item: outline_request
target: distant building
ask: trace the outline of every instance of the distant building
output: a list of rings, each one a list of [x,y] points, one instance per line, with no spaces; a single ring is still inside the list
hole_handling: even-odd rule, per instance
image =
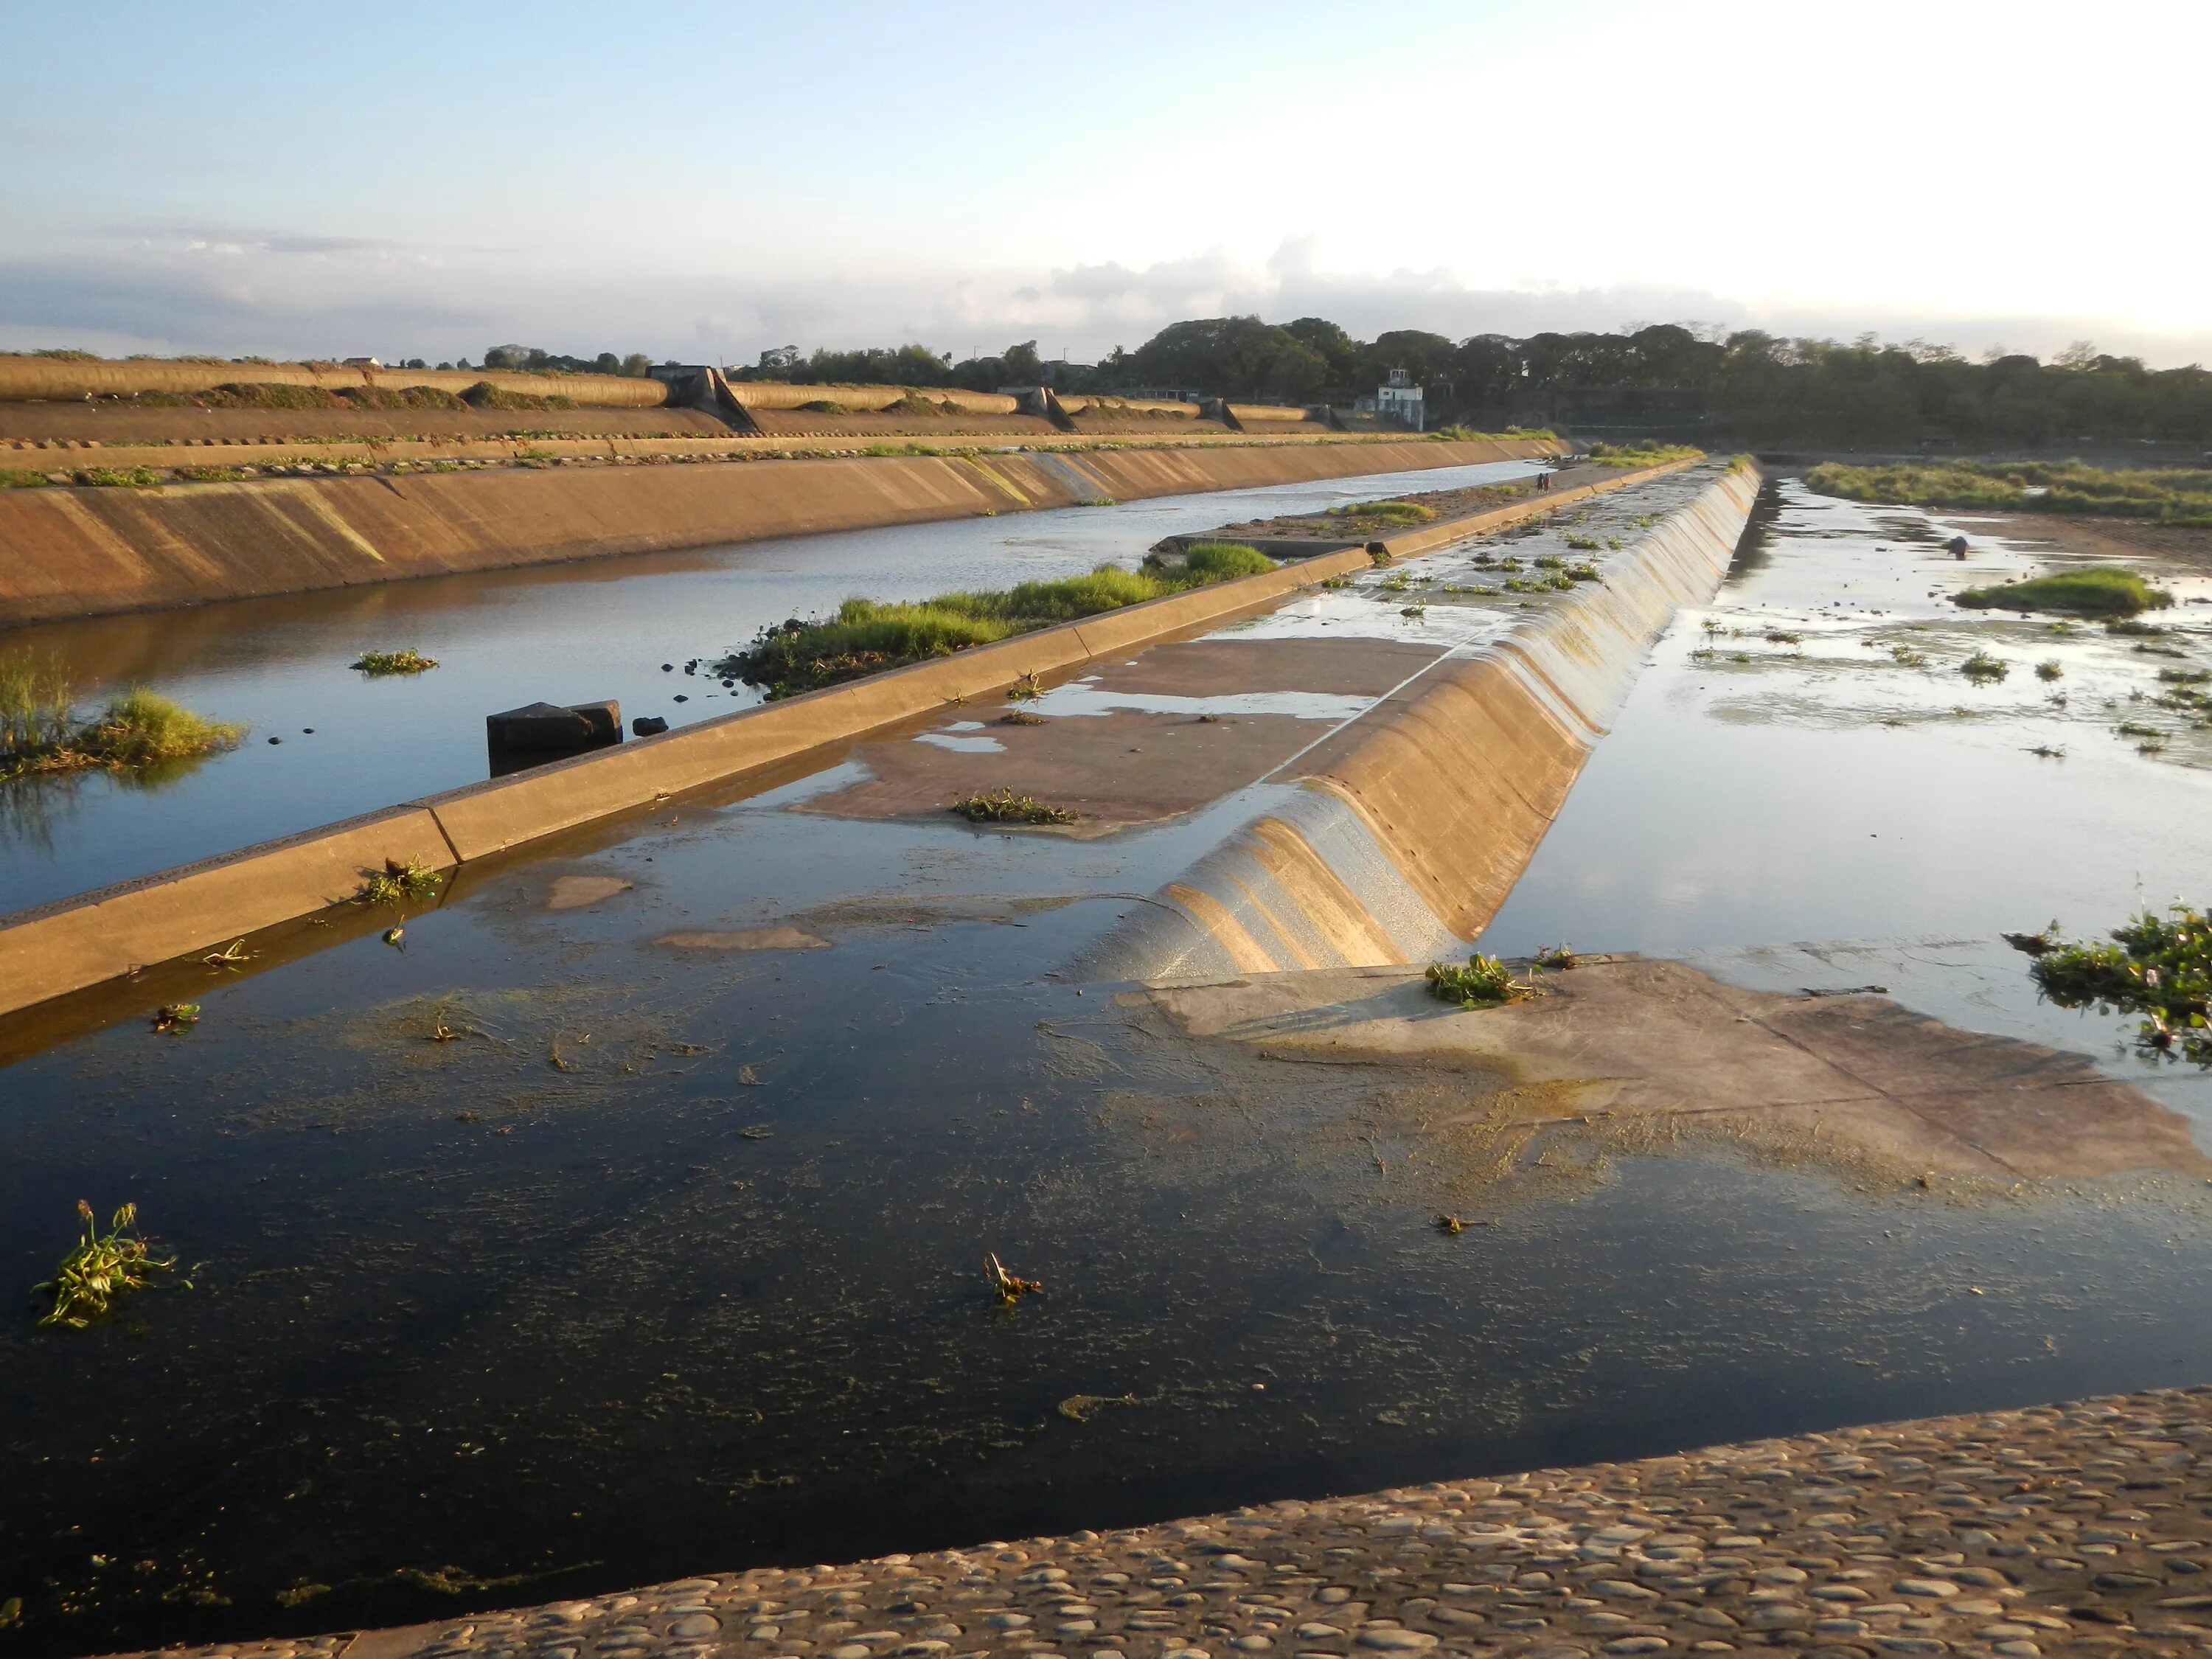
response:
[[[384,366],[380,360],[373,356],[354,356],[343,360],[343,366],[372,370],[381,369]]]
[[[1400,368],[1389,370],[1386,383],[1376,390],[1372,411],[1381,418],[1396,422],[1413,430],[1425,430],[1425,389],[1414,383],[1409,372]]]
[[[799,349],[795,345],[765,349],[759,354],[758,370],[763,373],[786,372],[797,368],[800,362]]]

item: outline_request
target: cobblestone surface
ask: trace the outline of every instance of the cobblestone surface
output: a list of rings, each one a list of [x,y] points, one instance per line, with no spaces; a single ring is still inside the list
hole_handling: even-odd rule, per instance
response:
[[[2212,1387],[1861,1428],[1498,1480],[1448,1482],[1323,1502],[1290,1502],[1143,1528],[1029,1540],[862,1563],[702,1577],[629,1593],[360,1636],[164,1650],[204,1659],[1387,1659],[1392,1655],[1549,1656],[1724,1653],[1770,1645],[1827,1656],[2212,1654]]]

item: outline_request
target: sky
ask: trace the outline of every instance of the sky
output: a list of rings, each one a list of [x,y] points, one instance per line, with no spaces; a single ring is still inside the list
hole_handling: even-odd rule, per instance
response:
[[[496,343],[744,363],[765,349],[923,343],[963,357],[1034,337],[1045,356],[1090,360],[1191,315],[1328,316],[1363,338],[1397,326],[1461,336],[1675,322],[2051,352],[2081,338],[2162,365],[2212,361],[2212,216],[2201,210],[2212,4],[2107,3],[1519,0],[1116,0],[1109,6],[878,0],[623,5],[390,0],[368,7],[0,2],[0,348],[472,360]]]

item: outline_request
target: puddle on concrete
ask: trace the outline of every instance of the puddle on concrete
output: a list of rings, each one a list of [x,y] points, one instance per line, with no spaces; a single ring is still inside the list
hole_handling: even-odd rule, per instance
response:
[[[1119,710],[1158,714],[1232,716],[1278,715],[1308,720],[1341,722],[1355,719],[1373,704],[1372,697],[1290,690],[1251,691],[1189,696],[1129,688],[1102,688],[1094,676],[1062,684],[1022,705],[1028,711],[1040,715],[1070,717],[1102,716]]]
[[[236,752],[150,775],[86,775],[0,787],[0,914],[474,781],[485,776],[483,715],[530,702],[617,698],[627,717],[657,714],[678,726],[757,702],[757,692],[708,679],[702,663],[746,642],[764,623],[832,609],[853,593],[893,599],[1071,574],[1109,560],[1133,568],[1161,537],[1244,514],[1321,509],[1381,491],[1496,482],[1537,471],[1531,463],[1512,462],[745,544],[732,547],[611,558],[0,630],[0,650],[56,655],[70,667],[80,702],[92,704],[118,686],[140,683],[214,717],[251,724],[252,734]],[[368,680],[347,666],[364,651],[408,647],[440,659],[440,668],[416,678]]]
[[[0,1323],[0,1593],[26,1601],[0,1651],[28,1656],[450,1617],[433,1577],[507,1581],[463,1602],[535,1600],[758,1562],[830,1560],[1925,1413],[2202,1380],[2212,1369],[2200,1288],[2212,1243],[2212,1186],[2174,1173],[1927,1190],[1862,1179],[1802,1146],[1571,1122],[1574,1089],[1532,1093],[1527,1132],[1487,1133],[1495,1079],[1443,1067],[1416,1076],[1175,1034],[1116,988],[1048,976],[1287,790],[1255,784],[1172,820],[1089,841],[793,811],[865,778],[851,763],[731,805],[686,805],[537,860],[468,874],[449,903],[409,920],[404,954],[367,935],[254,978],[209,975],[197,1028],[162,1038],[136,1020],[61,1044],[0,1073],[0,1272],[27,1288],[69,1243],[74,1200],[132,1201],[194,1273],[85,1334]],[[2174,798],[2100,791],[2069,819],[2050,794],[2019,835],[2128,802],[2143,827],[2057,895],[2045,858],[2006,853],[1971,759],[2042,780],[1995,720],[1897,729],[1710,719],[1694,618],[1638,692],[1665,792],[1637,771],[1611,797],[1606,857],[1633,863],[1645,836],[1667,852],[1569,915],[1571,861],[1526,926],[1589,949],[1673,928],[1723,943],[1872,933],[1909,860],[1846,858],[1856,812],[1900,814],[1941,851],[1927,890],[2039,923],[2055,901],[2087,927],[2106,920],[2128,865],[2177,836]],[[1928,952],[1915,982],[1968,1012],[2017,1002],[2002,962]],[[1778,539],[1743,565],[1725,614],[1756,616],[1764,579],[1811,555]],[[1832,744],[1940,744],[1895,787]],[[2203,775],[2120,749],[2102,777],[2195,791]],[[982,1285],[987,1250],[1047,1288],[1007,1310]],[[1709,963],[1720,975],[1820,984],[1807,958]],[[1830,955],[1822,969],[1854,984],[1904,970]],[[1449,1238],[1433,1223],[1447,1204],[1487,1222]],[[1794,816],[1758,817],[1779,768]],[[2069,1014],[2112,1048],[2127,1023]],[[1966,794],[1965,817],[1914,805]],[[609,896],[549,909],[552,890]]]

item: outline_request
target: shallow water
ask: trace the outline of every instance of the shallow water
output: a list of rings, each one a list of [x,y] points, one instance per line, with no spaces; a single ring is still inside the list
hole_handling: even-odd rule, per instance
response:
[[[249,723],[252,732],[237,751],[146,776],[80,775],[0,786],[0,914],[478,781],[487,775],[483,715],[525,703],[618,698],[625,718],[657,714],[678,726],[757,702],[758,693],[680,671],[746,643],[764,623],[830,610],[849,595],[897,599],[1077,573],[1107,560],[1133,567],[1160,538],[1239,518],[1307,511],[1397,491],[1453,488],[1531,475],[1534,463],[1507,462],[751,543],[721,548],[592,560],[0,631],[0,650],[55,655],[70,667],[83,704],[125,684],[143,684],[216,719]],[[348,667],[364,650],[418,649],[441,665],[421,677],[371,680]]]
[[[1706,946],[2033,931],[2057,915],[2078,933],[2101,932],[2142,905],[2202,899],[2212,856],[2212,735],[2157,702],[2160,670],[2212,669],[2212,580],[2184,573],[2160,573],[2183,603],[2150,619],[2167,631],[2151,640],[1958,609],[1944,595],[2066,562],[2044,550],[1988,537],[1978,520],[1832,501],[1786,480],[1756,542],[1747,544],[1711,609],[1681,612],[1575,786],[1559,818],[1480,942],[1486,951],[1519,955],[1564,939],[1583,950],[1672,953]],[[2002,682],[1976,685],[1958,667],[1978,647],[2010,665]],[[2164,732],[2164,752],[2145,755],[2119,726],[2143,724]],[[1958,530],[1975,545],[1967,562],[1954,561],[1938,544]],[[1899,664],[1891,646],[1922,653],[1924,665]],[[2055,681],[2033,673],[2045,660],[2061,665]]]
[[[84,1334],[0,1324],[0,1595],[26,1598],[0,1653],[57,1655],[190,1638],[406,1621],[758,1562],[832,1560],[1919,1414],[2203,1380],[2212,1363],[2200,1291],[2212,1244],[2212,1188],[2194,1177],[1875,1190],[1818,1161],[1709,1145],[1656,1157],[1562,1125],[1506,1174],[1424,1129],[1482,1085],[1446,1072],[1410,1078],[1178,1040],[1108,986],[1060,983],[1051,972],[1285,790],[1259,784],[1184,818],[1085,842],[939,823],[829,819],[790,810],[854,779],[852,762],[754,797],[680,806],[463,876],[393,948],[370,933],[252,979],[208,969],[200,1025],[171,1037],[131,1020],[0,1070],[0,1279],[33,1284],[69,1242],[73,1200],[136,1201],[192,1274]],[[1589,949],[1662,936],[1741,946],[1796,934],[1929,931],[1834,891],[1855,801],[1883,775],[1825,741],[1932,744],[2003,727],[2018,683],[1989,691],[1984,720],[1863,730],[1853,699],[1909,711],[1966,693],[1921,671],[1693,663],[1695,618],[1663,650],[1583,782],[1632,737],[1690,743],[1716,790],[1766,780],[1730,743],[1779,734],[1830,757],[1788,774],[1812,799],[1781,824],[1826,854],[1756,864],[1760,837],[1705,801],[1723,869],[1687,827],[1644,867],[1662,886],[1584,895],[1547,840],[1519,927]],[[2038,1009],[2009,952],[1891,946],[1862,956],[1712,951],[1714,971],[1780,988],[1892,978],[1910,1004],[1978,1028],[2081,1044],[2125,1066],[2126,1023]],[[1826,608],[1834,586],[1796,567],[1856,541],[1790,526],[1747,552],[1717,620]],[[2121,745],[2083,810],[2172,822],[2204,775]],[[1583,846],[1622,859],[1673,830],[1678,807],[1622,784]],[[1950,884],[2039,922],[2051,890],[1961,862]],[[2082,685],[2126,679],[2124,644],[2072,640]],[[1006,1310],[982,1285],[987,1250],[1047,1288]],[[2110,904],[2123,877],[2080,875],[2078,902]],[[1431,1224],[1444,1208],[1498,1222],[1448,1238]],[[2195,1117],[2196,1078],[2151,1085]],[[1917,544],[1887,574],[1939,579]],[[1917,775],[1952,775],[1954,750],[1936,746]]]

